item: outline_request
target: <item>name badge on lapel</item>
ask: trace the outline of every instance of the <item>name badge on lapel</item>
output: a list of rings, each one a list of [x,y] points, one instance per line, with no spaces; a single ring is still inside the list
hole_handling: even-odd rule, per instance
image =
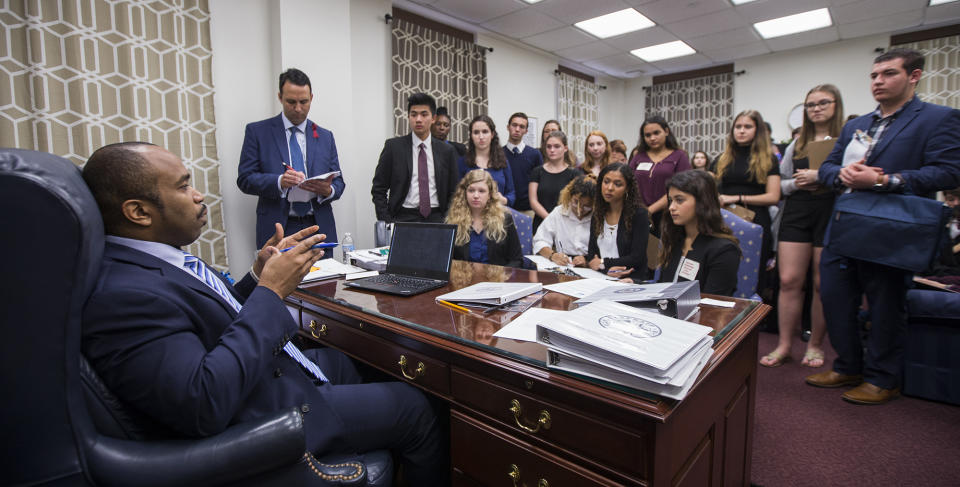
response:
[[[690,280],[695,280],[699,270],[700,264],[699,262],[689,259],[685,258],[680,265],[679,276],[685,279]]]
[[[653,165],[653,163],[649,162],[641,162],[643,163],[638,163],[638,164],[636,168],[637,171],[650,171]]]

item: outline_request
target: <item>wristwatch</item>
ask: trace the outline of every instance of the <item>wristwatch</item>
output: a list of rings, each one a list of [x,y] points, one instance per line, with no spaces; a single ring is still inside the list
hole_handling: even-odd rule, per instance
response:
[[[873,186],[874,191],[883,191],[887,186],[888,185],[884,183],[884,175],[879,173],[876,181]],[[891,176],[891,180],[892,178],[894,176]]]

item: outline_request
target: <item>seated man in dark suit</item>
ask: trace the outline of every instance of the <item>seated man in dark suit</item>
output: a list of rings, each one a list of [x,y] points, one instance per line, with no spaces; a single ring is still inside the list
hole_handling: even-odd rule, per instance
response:
[[[296,406],[303,414],[307,448],[317,453],[353,453],[388,448],[400,455],[412,485],[442,485],[446,475],[445,446],[429,403],[419,390],[399,382],[363,384],[351,360],[331,349],[298,350],[290,340],[299,328],[282,302],[324,251],[310,248],[325,239],[314,225],[284,239],[282,226],[275,225],[276,233],[260,251],[249,273],[234,288],[197,258],[180,249],[198,239],[207,219],[203,195],[190,185],[190,173],[177,156],[155,145],[134,142],[108,145],[94,152],[82,171],[101,211],[107,236],[99,281],[83,311],[82,350],[109,388],[126,403],[170,430],[172,435],[201,436],[216,434],[228,426]],[[295,246],[285,253],[277,249]]]
[[[430,130],[435,118],[436,102],[431,96],[423,93],[415,93],[408,98],[408,112],[411,134],[388,139],[380,155],[373,179],[371,193],[377,219],[388,222],[442,222],[457,184],[459,175],[456,163],[456,152],[449,144],[432,137]]]

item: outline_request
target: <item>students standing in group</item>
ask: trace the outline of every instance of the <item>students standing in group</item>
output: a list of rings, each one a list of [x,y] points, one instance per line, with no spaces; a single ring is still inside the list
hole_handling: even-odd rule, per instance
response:
[[[454,148],[459,156],[463,156],[466,152],[466,146],[461,143],[449,140],[449,135],[452,125],[452,121],[446,107],[438,107],[434,122],[431,127],[431,133],[433,137],[450,145]]]
[[[578,168],[585,174],[597,177],[601,169],[610,163],[610,150],[606,135],[600,131],[593,131],[588,134],[585,142],[584,161]]]
[[[553,131],[545,138],[544,143],[546,158],[544,164],[534,168],[531,172],[528,190],[531,207],[534,211],[533,229],[534,233],[541,223],[548,215],[556,205],[561,191],[568,183],[576,177],[577,171],[568,164],[566,156],[568,152],[567,137],[563,132]]]
[[[674,175],[667,183],[668,213],[663,220],[659,264],[661,268],[660,282],[671,282],[699,280],[701,293],[733,296],[737,286],[737,273],[741,256],[739,243],[730,229],[724,224],[720,210],[718,194],[714,177],[705,171],[686,171]]]
[[[458,185],[445,221],[458,226],[453,258],[463,260],[515,267],[521,267],[523,259],[518,233],[509,210],[497,203],[498,192],[496,184],[488,171],[476,169],[467,173],[461,180]]]
[[[579,175],[561,191],[557,205],[539,227],[533,238],[533,252],[543,256],[560,265],[585,266],[589,243],[591,217],[596,191],[596,180],[591,176]]]
[[[648,117],[642,124],[640,131],[641,136],[630,162],[631,169],[635,170],[635,176],[642,201],[648,210],[653,234],[659,237],[662,212],[666,207],[666,181],[676,173],[691,169],[686,153],[680,148],[665,119],[659,116]]]
[[[738,114],[728,135],[725,150],[717,160],[715,170],[719,182],[720,200],[722,205],[738,204],[756,212],[753,221],[763,227],[763,238],[761,252],[761,283],[759,289],[763,289],[765,282],[762,274],[764,267],[773,254],[772,248],[771,221],[769,208],[777,204],[780,196],[780,179],[778,167],[770,146],[770,138],[760,113],[754,110],[747,110]]]
[[[588,265],[591,269],[604,272],[611,276],[623,278],[635,273],[640,276],[646,275],[647,261],[646,251],[649,238],[649,223],[647,211],[639,197],[632,170],[621,162],[609,165],[602,169],[599,175],[599,190],[595,199],[593,220],[591,226],[587,259]]]
[[[818,368],[824,364],[823,339],[826,332],[820,294],[820,261],[825,233],[834,202],[834,192],[820,187],[817,181],[817,168],[811,168],[808,156],[808,143],[838,138],[844,122],[842,100],[838,88],[829,84],[815,86],[806,94],[802,127],[799,135],[785,150],[779,171],[781,178],[780,188],[785,199],[781,217],[778,238],[778,262],[780,285],[777,304],[779,335],[777,347],[760,360],[760,364],[769,367],[776,367],[790,360],[792,338],[799,326],[803,311],[805,281],[812,262],[813,274],[812,294],[810,309],[811,336],[801,365]]]
[[[523,138],[528,130],[528,116],[520,111],[511,115],[508,124],[509,139],[503,149],[506,156],[508,165],[512,171],[515,194],[515,202],[512,207],[518,211],[524,212],[533,217],[533,212],[530,206],[528,194],[530,174],[534,167],[540,166],[543,162],[542,156],[538,150],[525,144]]]
[[[495,198],[499,203],[509,206],[513,205],[516,197],[514,188],[513,175],[507,162],[505,154],[499,149],[500,145],[495,125],[490,117],[486,115],[478,115],[472,119],[469,126],[470,136],[466,155],[458,159],[458,171],[461,179],[470,171],[474,169],[484,169],[490,173],[500,191]]]

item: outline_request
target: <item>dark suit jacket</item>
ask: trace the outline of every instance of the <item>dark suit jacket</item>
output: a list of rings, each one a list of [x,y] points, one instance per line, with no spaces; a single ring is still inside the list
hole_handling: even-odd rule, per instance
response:
[[[285,226],[289,215],[289,203],[281,194],[278,184],[278,178],[285,170],[283,163],[290,165],[288,146],[281,115],[247,125],[239,165],[237,183],[242,192],[258,196],[256,232],[257,248],[261,247],[274,233],[274,223],[278,222]],[[316,176],[340,169],[334,138],[331,132],[307,119],[305,160],[308,176]],[[328,236],[328,241],[337,241],[337,234],[331,203],[342,196],[346,185],[341,175],[333,180],[334,197],[321,203],[312,200],[313,213],[320,232]]]
[[[899,173],[914,194],[931,196],[934,191],[960,187],[960,115],[960,111],[947,107],[926,103],[915,96],[903,109],[900,115],[885,130],[878,145],[874,147],[865,164],[883,168],[885,174]],[[843,160],[843,155],[856,130],[868,131],[873,120],[871,113],[852,120],[845,125],[837,144],[819,169],[818,176],[821,183],[829,187],[835,187]]]
[[[737,244],[728,239],[700,234],[695,240],[691,249],[687,254],[686,258],[699,263],[699,268],[695,279],[699,281],[700,293],[714,294],[726,296],[733,296],[737,286],[737,275],[741,253]],[[672,282],[682,256],[682,246],[678,246],[672,250],[668,264],[661,272],[659,282]],[[689,279],[678,277],[678,281],[688,281]]]
[[[458,156],[463,157],[467,150],[465,144],[448,140],[447,142],[454,148]]]
[[[320,435],[320,443],[329,445],[336,437],[342,439],[347,430],[324,397],[332,387],[319,387],[281,348],[299,329],[280,297],[268,289],[257,286],[248,274],[235,288],[227,286],[244,306],[239,314],[214,291],[196,278],[158,258],[124,246],[106,243],[99,281],[83,311],[82,350],[109,388],[129,405],[182,435],[206,436],[218,433],[229,425],[261,417],[294,406],[310,411],[304,423],[313,425],[311,433]]]
[[[506,210],[505,217],[505,225],[507,233],[503,241],[495,242],[487,239],[487,249],[488,263],[491,264],[512,267],[522,267],[523,260],[523,256],[519,239],[518,233],[511,214]],[[469,241],[465,244],[454,248],[453,259],[470,261],[470,246]]]
[[[377,220],[392,222],[400,210],[410,188],[413,168],[413,153],[412,134],[388,139],[384,144],[373,179],[371,192]],[[451,145],[431,137],[435,179],[440,212],[445,213],[458,182],[458,172],[456,162],[456,153]]]
[[[623,266],[634,269],[633,274],[642,275],[647,272],[647,259],[646,250],[649,237],[649,223],[647,211],[639,208],[634,215],[630,230],[625,232],[625,214],[622,213],[619,221],[616,242],[620,258],[603,258],[605,269],[609,269],[614,266]],[[600,254],[597,242],[597,234],[591,221],[587,260],[588,262]]]

